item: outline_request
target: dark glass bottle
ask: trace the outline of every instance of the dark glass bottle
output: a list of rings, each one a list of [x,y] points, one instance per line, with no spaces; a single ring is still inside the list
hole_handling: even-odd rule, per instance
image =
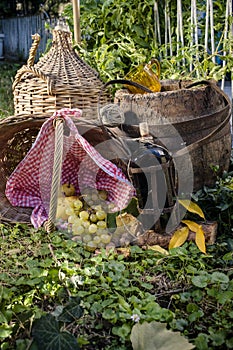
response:
[[[149,134],[149,128],[147,123],[142,123],[139,125],[141,137],[138,140],[137,146],[132,154],[131,172],[132,174],[134,185],[136,187],[138,195],[140,208],[142,209],[144,225],[146,224],[146,228],[152,228],[166,208],[172,207],[173,203],[175,181],[174,178],[174,170],[172,158],[167,149],[161,145],[156,144],[153,137]]]

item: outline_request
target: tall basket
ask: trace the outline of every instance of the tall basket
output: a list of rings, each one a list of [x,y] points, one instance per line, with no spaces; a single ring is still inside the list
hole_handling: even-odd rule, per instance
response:
[[[97,103],[103,105],[110,102],[110,94],[105,90],[101,96],[101,100],[98,101],[98,96],[104,84],[98,77],[98,73],[80,58],[72,46],[72,36],[71,32],[57,29],[53,30],[53,37],[52,46],[46,55],[40,58],[36,65],[34,62],[37,48],[40,41],[40,37],[37,33],[33,37],[34,41],[32,45],[27,63],[18,70],[13,85],[15,115],[26,114],[50,114],[62,108],[80,108],[83,112],[83,117],[87,119],[93,119],[97,118]]]

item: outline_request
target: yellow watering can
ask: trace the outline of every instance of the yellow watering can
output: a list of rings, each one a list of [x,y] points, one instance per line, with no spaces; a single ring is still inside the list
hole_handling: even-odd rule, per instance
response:
[[[148,63],[146,64],[141,64],[138,66],[129,71],[125,77],[125,79],[138,83],[146,87],[152,91],[153,92],[157,92],[161,91],[161,85],[159,80],[160,76],[160,64],[158,60],[154,58]],[[140,93],[141,94],[146,93],[146,92],[139,88],[125,84],[126,85],[128,90],[134,94]]]

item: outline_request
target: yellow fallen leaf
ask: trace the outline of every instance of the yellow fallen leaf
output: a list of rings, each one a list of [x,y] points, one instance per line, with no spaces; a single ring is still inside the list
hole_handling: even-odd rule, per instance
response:
[[[169,249],[170,249],[181,246],[187,239],[188,237],[189,231],[188,227],[183,227],[175,231],[169,243]]]
[[[192,221],[188,220],[182,220],[182,223],[186,224],[190,230],[196,233],[195,240],[197,246],[201,252],[206,253],[205,238],[205,236],[203,230],[202,225],[200,225]]]
[[[182,205],[190,212],[197,214],[204,219],[205,219],[205,218],[204,214],[202,210],[196,203],[192,202],[189,200],[179,200],[179,203]]]
[[[165,255],[168,255],[169,254],[167,250],[158,245],[154,245],[152,246],[148,246],[147,249],[150,249],[161,253]]]
[[[201,252],[206,253],[205,237],[202,227],[200,226],[196,233],[195,241],[197,246]]]
[[[199,228],[201,225],[198,224],[192,221],[188,220],[182,220],[181,222],[188,226],[189,229],[194,232],[197,232]]]

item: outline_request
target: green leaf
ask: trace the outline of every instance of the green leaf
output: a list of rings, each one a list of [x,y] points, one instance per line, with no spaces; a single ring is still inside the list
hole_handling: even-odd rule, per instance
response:
[[[229,277],[225,274],[221,272],[216,271],[212,273],[211,278],[211,282],[214,283],[229,283]]]
[[[197,349],[202,350],[209,350],[208,339],[208,335],[207,335],[204,333],[199,333],[196,339],[195,340],[195,344],[197,348]]]
[[[133,350],[181,350],[179,349],[186,350],[192,349],[195,347],[187,341],[188,340],[181,336],[180,332],[174,332],[166,328],[166,324],[154,321],[150,323],[145,322],[142,324],[137,324],[133,326],[130,338],[131,342],[132,342]]]
[[[6,323],[7,323],[7,320],[4,314],[0,311],[0,322],[1,324]]]
[[[188,320],[193,323],[194,322],[200,319],[200,317],[203,317],[204,315],[203,311],[201,310],[197,310],[199,311],[196,311],[192,313],[188,316]]]
[[[0,340],[2,337],[2,339],[6,338],[10,336],[12,332],[12,328],[7,325],[1,325],[0,328]]]
[[[47,314],[34,322],[32,331],[32,335],[36,342],[39,350],[79,350],[79,346],[75,337],[67,332],[60,332],[59,324],[53,316],[49,314]]]
[[[218,331],[214,330],[210,332],[210,337],[212,341],[214,346],[220,346],[224,344],[225,344],[226,338],[226,334],[224,330],[220,330]]]
[[[120,327],[114,327],[113,326],[112,333],[118,336],[123,339],[125,339],[130,334],[131,328],[128,324],[124,323],[126,324],[124,324]]]
[[[209,277],[205,275],[197,275],[199,276],[194,276],[192,279],[192,283],[197,287],[201,288],[205,288],[208,284],[209,280]]]
[[[116,322],[117,320],[117,315],[115,310],[111,309],[105,309],[102,315],[104,319],[111,320],[113,321],[111,322]]]
[[[114,212],[116,213],[108,213],[107,216],[107,226],[111,231],[111,229],[115,229],[116,227],[116,218],[119,214],[119,212]]]
[[[231,338],[226,340],[226,346],[228,349],[232,349],[233,347],[233,337],[231,337]]]
[[[227,302],[231,302],[233,298],[233,291],[225,291],[223,292],[219,292],[217,296],[217,299],[219,303],[223,305],[224,304]]]
[[[128,205],[123,211],[123,212],[127,212],[127,213],[131,214],[136,217],[139,216],[139,209],[138,198],[134,197],[133,197]]]
[[[83,314],[83,309],[80,305],[80,298],[71,298],[71,300],[68,305],[64,307],[62,313],[59,315],[58,320],[67,323],[72,322],[80,318]]]

